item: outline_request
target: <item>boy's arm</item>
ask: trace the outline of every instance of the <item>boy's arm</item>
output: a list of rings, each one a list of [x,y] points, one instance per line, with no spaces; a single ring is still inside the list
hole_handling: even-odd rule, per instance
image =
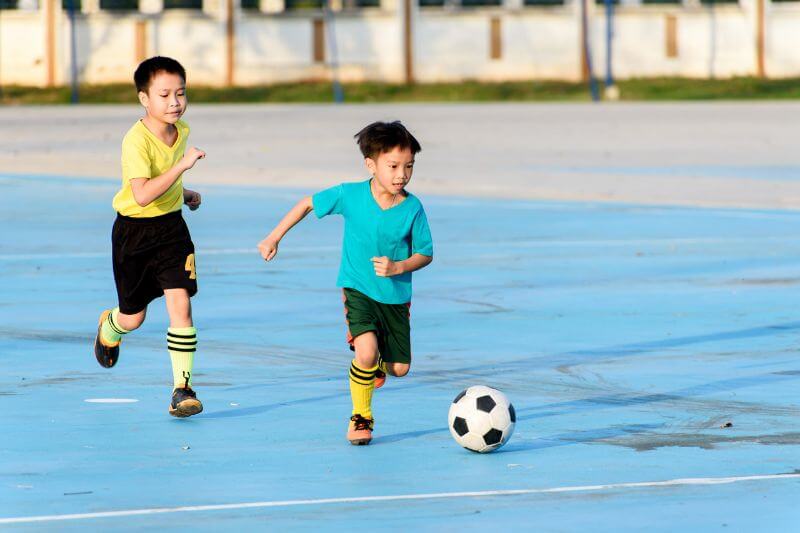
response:
[[[206,156],[205,152],[194,147],[188,150],[180,161],[168,171],[161,175],[153,178],[133,178],[130,180],[132,193],[137,204],[143,207],[149,204],[162,195],[171,187],[182,173],[192,168],[197,160]]]
[[[313,210],[313,206],[312,197],[309,196],[302,199],[289,211],[272,231],[269,235],[258,244],[258,249],[265,261],[269,261],[273,259],[277,253],[278,249],[278,244],[288,231],[298,223]]]
[[[396,262],[391,260],[386,256],[380,257],[373,257],[372,260],[375,270],[376,275],[380,277],[390,277],[419,270],[429,265],[432,261],[434,257],[416,253],[405,260]]]

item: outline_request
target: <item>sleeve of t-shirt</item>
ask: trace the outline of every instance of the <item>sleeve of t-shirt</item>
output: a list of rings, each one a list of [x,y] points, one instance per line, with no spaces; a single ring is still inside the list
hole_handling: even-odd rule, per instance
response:
[[[431,234],[426,215],[423,209],[420,209],[412,224],[412,254],[419,254],[431,257],[433,256],[433,244]]]
[[[150,161],[145,140],[141,137],[133,135],[129,135],[124,138],[122,145],[122,162],[123,180],[128,180],[138,178],[151,178]]]
[[[331,214],[342,214],[343,208],[343,187],[342,184],[326,189],[317,193],[312,196],[312,202],[314,213],[318,219]]]

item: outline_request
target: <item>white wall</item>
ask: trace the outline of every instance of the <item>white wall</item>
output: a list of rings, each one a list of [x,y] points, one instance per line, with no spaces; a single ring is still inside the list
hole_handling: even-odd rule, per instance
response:
[[[419,81],[440,82],[474,79],[495,81],[537,79],[578,79],[580,75],[579,30],[573,11],[570,7],[517,11],[504,13],[500,10],[465,10],[454,12],[443,10],[422,10],[417,19],[415,38],[415,69]],[[490,18],[498,15],[501,19],[502,58],[490,60]]]
[[[581,76],[580,17],[576,2],[565,6],[545,8],[417,9],[414,15],[414,72],[417,82],[439,82],[472,79],[488,81],[542,79],[578,80]],[[652,6],[625,6],[617,9],[613,49],[614,71],[617,78],[665,76],[716,77],[755,75],[757,67],[754,0],[743,0],[744,4],[710,7]],[[192,84],[224,85],[226,77],[226,41],[224,11],[210,0],[205,11],[170,10],[156,14],[99,12],[79,14],[76,19],[78,66],[81,82],[94,83],[129,82],[136,64],[136,23],[146,21],[146,53],[176,56],[186,67]],[[269,14],[237,10],[234,81],[244,85],[330,78],[328,65],[313,62],[313,19],[323,17],[319,12]],[[401,83],[405,76],[402,20],[398,2],[385,1],[384,8],[337,13],[335,27],[341,78],[346,81],[375,80]],[[35,11],[0,11],[0,84],[46,85],[47,81],[46,22],[43,13]],[[800,2],[768,5],[766,63],[769,76],[800,76]],[[56,84],[66,83],[70,75],[69,20],[62,12],[57,15]],[[595,74],[602,77],[605,66],[605,19],[602,7],[593,5],[590,17]],[[677,18],[678,57],[666,57],[665,19],[669,13]],[[490,59],[490,18],[501,19],[502,58]]]
[[[0,83],[7,84],[42,85],[46,82],[47,70],[45,47],[45,23],[43,15],[37,11],[0,11]]]
[[[743,76],[756,74],[756,55],[754,21],[745,10],[736,5],[719,5],[714,7],[675,8],[650,6],[646,8],[628,7],[619,10],[615,19],[615,35],[613,43],[613,66],[615,77],[621,78],[640,77],[677,76],[700,78]],[[604,72],[606,52],[605,31],[605,17],[599,10],[594,18],[593,31],[593,42],[597,64],[596,72]],[[678,57],[667,57],[666,46],[666,15],[676,16]]]
[[[766,71],[769,76],[780,77],[788,77],[797,76],[800,71],[800,1],[790,3],[775,3],[770,6],[767,25],[766,50]]]

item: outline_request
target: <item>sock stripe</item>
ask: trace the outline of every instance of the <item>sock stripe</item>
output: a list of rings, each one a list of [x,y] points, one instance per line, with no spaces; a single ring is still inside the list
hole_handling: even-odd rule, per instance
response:
[[[350,377],[350,381],[359,385],[365,386],[369,386],[373,384],[374,383],[374,379],[367,381],[369,382],[364,382],[359,379],[355,378],[352,374],[348,377]]]
[[[364,380],[370,381],[371,380],[375,377],[374,373],[366,373],[368,374],[358,372],[357,369],[351,368],[350,370],[350,374],[359,379]]]
[[[350,372],[360,378],[368,380],[374,378],[375,374],[375,370],[369,371],[364,371],[352,364],[351,365]]]
[[[197,345],[197,341],[196,339],[192,341],[186,341],[188,342],[174,340],[169,338],[167,338],[167,342],[170,343],[178,345],[191,346],[195,346]]]
[[[169,337],[173,337],[179,339],[191,339],[196,338],[196,334],[182,335],[174,333],[168,330],[167,335]]]
[[[118,326],[115,323],[113,319],[113,312],[107,315],[107,321],[109,325],[113,331],[120,335],[124,335],[128,331],[123,330]]]
[[[196,352],[196,348],[181,348],[168,345],[168,350],[172,351],[183,352]]]

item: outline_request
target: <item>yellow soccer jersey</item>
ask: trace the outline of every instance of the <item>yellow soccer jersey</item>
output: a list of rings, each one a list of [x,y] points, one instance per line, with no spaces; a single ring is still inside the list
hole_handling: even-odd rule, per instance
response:
[[[143,207],[136,203],[129,180],[136,178],[152,178],[161,175],[177,164],[183,156],[186,148],[189,131],[188,125],[180,119],[175,125],[179,134],[176,141],[171,148],[158,138],[139,120],[125,135],[122,145],[122,188],[115,196],[112,203],[115,210],[122,215],[137,218],[149,218],[180,210],[183,203],[182,174],[166,192],[149,204]]]

